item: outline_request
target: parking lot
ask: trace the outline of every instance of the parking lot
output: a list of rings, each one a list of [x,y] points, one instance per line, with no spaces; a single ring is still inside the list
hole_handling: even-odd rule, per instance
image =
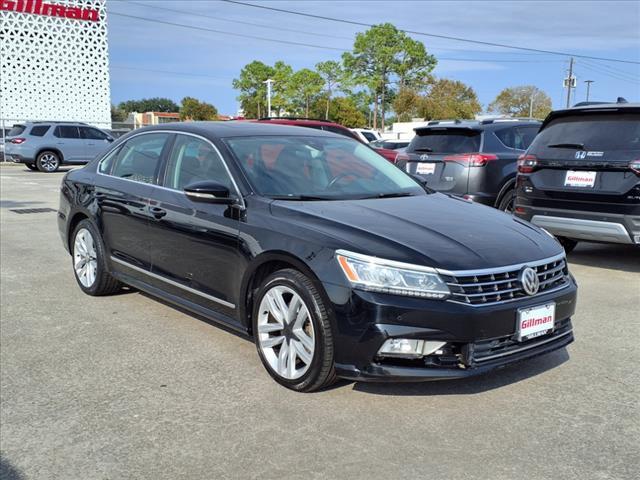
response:
[[[63,173],[46,174],[27,171],[23,166],[1,165],[1,213],[1,455],[0,477],[4,479],[242,478],[353,478],[632,479],[640,463],[640,377],[638,373],[640,325],[640,251],[634,247],[581,243],[569,257],[570,267],[580,286],[578,310],[574,318],[576,341],[566,349],[477,378],[417,384],[370,384],[342,382],[320,393],[300,394],[282,388],[267,375],[251,342],[136,291],[97,299],[82,294],[73,277],[70,258],[59,241],[55,212],[17,214],[12,209],[57,208],[59,183]]]

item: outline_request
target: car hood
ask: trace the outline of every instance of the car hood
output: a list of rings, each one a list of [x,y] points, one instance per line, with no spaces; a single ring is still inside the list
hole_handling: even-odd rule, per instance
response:
[[[437,193],[427,195],[382,199],[335,201],[274,201],[271,206],[272,215],[279,217],[287,217],[287,221],[336,240],[332,247],[345,249],[364,254],[405,262],[452,270],[479,269],[510,265],[543,259],[563,252],[561,245],[543,231],[529,223],[489,207]]]

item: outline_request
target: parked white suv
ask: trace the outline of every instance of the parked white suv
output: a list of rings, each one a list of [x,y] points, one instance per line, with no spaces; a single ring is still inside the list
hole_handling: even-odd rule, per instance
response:
[[[62,164],[86,164],[96,156],[102,153],[114,139],[102,130],[82,123],[33,122],[14,125],[7,135],[5,142],[5,156],[7,160],[19,163],[24,163],[30,170],[39,170],[43,172],[55,172]]]

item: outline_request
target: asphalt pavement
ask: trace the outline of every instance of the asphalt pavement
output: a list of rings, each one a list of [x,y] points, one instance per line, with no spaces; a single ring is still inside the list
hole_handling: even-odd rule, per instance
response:
[[[17,214],[12,209],[57,208],[59,185],[63,173],[44,174],[11,164],[0,166],[0,479],[314,479],[318,478],[387,479],[636,479],[640,461],[640,251],[634,247],[582,243],[568,259],[579,284],[579,304],[574,320],[576,341],[564,350],[476,378],[416,384],[373,384],[344,382],[319,393],[301,394],[286,390],[273,381],[264,370],[251,342],[136,291],[98,299],[84,295],[74,281],[69,257],[58,236],[55,212]]]

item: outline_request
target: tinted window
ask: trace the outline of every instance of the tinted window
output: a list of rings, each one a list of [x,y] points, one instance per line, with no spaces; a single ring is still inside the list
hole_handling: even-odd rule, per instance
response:
[[[37,125],[39,126],[34,126],[31,128],[30,135],[35,136],[41,137],[44,136],[49,129],[51,127],[48,125]]]
[[[82,136],[82,138],[86,139],[105,140],[109,138],[107,134],[95,128],[87,127],[80,127],[80,131]]]
[[[169,188],[180,190],[194,182],[205,181],[213,181],[226,186],[231,189],[232,183],[223,161],[210,143],[198,138],[184,135],[178,135],[174,144],[167,167],[164,185]]]
[[[540,128],[533,126],[521,126],[519,127],[512,127],[495,131],[495,134],[506,147],[521,150],[526,150],[532,142]]]
[[[7,136],[17,136],[23,133],[26,127],[22,125],[14,125],[8,133]]]
[[[80,138],[78,128],[74,126],[57,126],[54,132],[54,135],[59,138],[64,138],[75,139]]]
[[[583,144],[585,150],[592,151],[627,150],[640,150],[640,114],[631,113],[627,114],[612,114],[598,113],[600,114],[577,115],[559,118],[550,122],[545,129],[540,132],[532,146],[532,152],[537,151],[550,145],[559,144]]]
[[[377,138],[374,134],[370,132],[363,131],[361,132],[360,132],[365,138],[367,141],[371,142],[377,140]]]
[[[110,169],[111,175],[118,177],[145,183],[153,183],[155,178],[162,151],[169,135],[165,133],[155,133],[153,134],[146,134],[135,137],[128,141],[119,149],[117,154],[112,158],[107,158],[105,162],[111,163]]]
[[[226,139],[226,143],[233,152],[255,189],[263,195],[277,197],[313,196],[330,199],[363,198],[377,198],[380,194],[391,193],[416,195],[425,194],[423,190],[406,174],[362,143],[349,138],[284,136],[266,137],[242,137]]]
[[[408,152],[421,151],[437,153],[471,153],[480,151],[481,135],[479,131],[458,129],[440,130],[431,129],[429,130],[419,130],[407,149]]]

